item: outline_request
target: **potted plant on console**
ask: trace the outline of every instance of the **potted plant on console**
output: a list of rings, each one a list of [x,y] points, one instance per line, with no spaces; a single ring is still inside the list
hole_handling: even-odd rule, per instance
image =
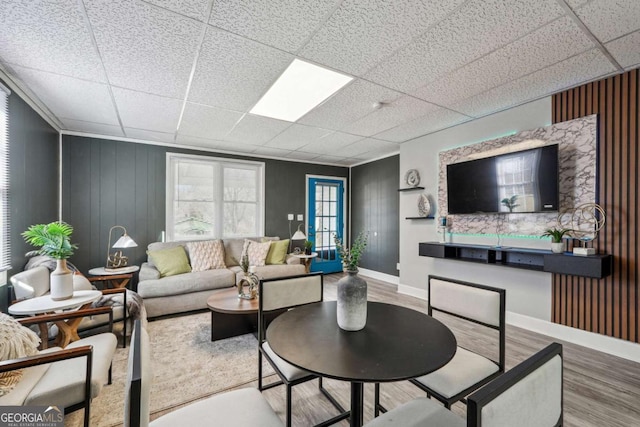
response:
[[[346,247],[338,236],[334,234],[334,240],[338,254],[342,260],[343,270],[346,274],[343,278],[338,281],[337,304],[337,321],[340,328],[347,331],[359,331],[365,327],[367,316],[367,285],[366,281],[358,276],[358,267],[360,259],[367,245],[368,234],[364,232],[360,232],[350,248]]]
[[[552,252],[557,253],[564,253],[564,245],[563,236],[570,236],[573,230],[569,229],[553,227],[546,230],[542,236],[543,237],[551,237],[551,248]]]
[[[35,252],[41,255],[50,257],[56,260],[56,269],[51,273],[50,280],[50,295],[53,300],[63,300],[73,297],[73,279],[71,271],[67,268],[67,260],[78,247],[70,242],[70,238],[74,228],[65,222],[54,222],[47,224],[39,224],[30,226],[22,235],[26,242],[34,246],[39,247]]]

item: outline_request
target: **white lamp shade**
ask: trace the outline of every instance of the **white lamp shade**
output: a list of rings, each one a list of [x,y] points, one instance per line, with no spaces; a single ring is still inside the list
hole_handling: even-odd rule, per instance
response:
[[[298,230],[293,235],[291,239],[294,240],[306,240],[306,236],[302,231]]]
[[[125,234],[119,238],[114,244],[112,247],[115,248],[126,248],[137,247],[138,245],[129,235]]]

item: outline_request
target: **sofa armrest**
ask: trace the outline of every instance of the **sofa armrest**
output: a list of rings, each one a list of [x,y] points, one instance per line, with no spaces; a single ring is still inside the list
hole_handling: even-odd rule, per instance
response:
[[[290,254],[287,254],[285,262],[288,266],[289,265],[301,264],[301,258],[295,256]]]
[[[144,262],[141,266],[138,276],[138,281],[141,282],[147,280],[153,280],[160,279],[161,276],[159,271],[155,267],[151,266],[148,262]]]

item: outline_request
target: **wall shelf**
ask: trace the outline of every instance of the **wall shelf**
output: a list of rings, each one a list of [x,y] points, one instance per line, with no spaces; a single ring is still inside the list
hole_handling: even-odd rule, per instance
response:
[[[555,254],[548,250],[531,249],[508,247],[430,242],[419,243],[419,255],[429,257],[454,260],[546,272],[594,278],[603,278],[612,274],[612,255],[600,254],[589,256],[580,256],[567,252],[560,254]]]
[[[418,186],[416,187],[400,188],[399,187],[398,192],[407,192],[411,191],[424,190],[425,188],[426,187]]]
[[[405,217],[406,220],[420,220],[435,219],[435,217],[433,216],[429,216],[423,217],[417,216],[415,217]]]

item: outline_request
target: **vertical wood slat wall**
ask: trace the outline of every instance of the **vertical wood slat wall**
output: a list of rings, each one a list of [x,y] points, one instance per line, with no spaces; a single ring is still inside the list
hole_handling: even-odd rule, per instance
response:
[[[639,142],[640,104],[640,74],[637,69],[619,75],[571,89],[553,96],[552,103],[552,122],[556,123],[598,113],[598,202],[606,212],[606,223],[594,244],[599,252],[614,254],[613,275],[601,280],[553,274],[552,320],[557,323],[640,343],[638,266],[639,256],[637,237],[640,198],[638,194]]]

